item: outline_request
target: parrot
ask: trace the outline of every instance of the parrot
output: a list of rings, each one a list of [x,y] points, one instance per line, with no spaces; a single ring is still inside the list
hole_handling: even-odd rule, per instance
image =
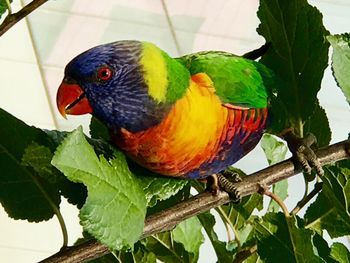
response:
[[[71,115],[91,114],[105,124],[109,131],[111,142],[137,164],[159,175],[187,179],[203,179],[216,175],[235,163],[248,153],[257,145],[268,126],[269,120],[271,89],[270,84],[273,79],[273,72],[259,62],[222,51],[204,51],[173,58],[153,43],[133,40],[122,40],[111,43],[99,45],[82,53],[70,61],[65,68],[63,80],[58,89],[56,99],[57,107],[62,116]]]

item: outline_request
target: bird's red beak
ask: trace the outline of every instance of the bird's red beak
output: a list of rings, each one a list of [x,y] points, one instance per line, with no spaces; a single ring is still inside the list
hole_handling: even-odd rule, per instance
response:
[[[56,102],[59,111],[62,116],[66,119],[66,114],[75,115],[80,115],[88,113],[92,113],[92,109],[90,104],[88,100],[85,95],[85,93],[78,84],[65,83],[67,82],[63,81],[60,86],[57,92]]]

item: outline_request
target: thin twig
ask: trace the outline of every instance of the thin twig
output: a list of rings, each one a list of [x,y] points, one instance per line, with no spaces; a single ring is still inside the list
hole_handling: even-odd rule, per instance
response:
[[[306,196],[298,202],[296,206],[290,213],[292,215],[296,215],[308,202],[322,190],[322,182],[317,182],[315,185],[313,190]]]
[[[153,234],[169,230],[182,221],[188,218],[199,214],[210,209],[226,203],[230,202],[230,196],[225,192],[219,191],[216,197],[207,192],[201,193],[168,209],[148,217],[145,222],[144,232],[140,239],[144,238]],[[259,191],[261,185],[269,186],[279,181],[283,180],[296,174],[301,171],[301,167],[295,166],[290,159],[264,169],[249,176],[244,177],[241,182],[236,183],[236,190],[242,197],[250,195]],[[109,253],[109,251],[107,247],[93,240],[64,250],[42,261],[42,263],[75,263],[84,262],[98,258]],[[322,165],[333,163],[340,160],[350,158],[350,140],[347,140],[319,150],[316,153]]]
[[[289,217],[290,215],[288,209],[282,199],[277,195],[270,191],[265,187],[261,187],[261,189],[260,193],[269,197],[275,201],[281,208],[286,217]]]
[[[305,185],[304,194],[302,198],[302,199],[306,197],[308,195],[309,187],[309,183],[306,179],[304,175],[304,181]]]
[[[13,26],[22,19],[28,15],[36,9],[43,4],[49,0],[34,0],[24,7],[19,11],[15,13],[9,13],[7,17],[5,18],[3,22],[0,26],[0,36],[1,36]]]

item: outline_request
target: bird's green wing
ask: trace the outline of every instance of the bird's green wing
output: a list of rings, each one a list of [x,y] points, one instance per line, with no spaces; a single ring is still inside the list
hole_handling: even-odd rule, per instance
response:
[[[268,101],[268,87],[272,77],[272,73],[263,65],[257,62],[225,52],[210,51],[196,53],[177,58],[177,60],[187,67],[192,75],[199,73],[206,73],[212,80],[217,94],[223,102],[242,107],[253,108],[266,108]]]

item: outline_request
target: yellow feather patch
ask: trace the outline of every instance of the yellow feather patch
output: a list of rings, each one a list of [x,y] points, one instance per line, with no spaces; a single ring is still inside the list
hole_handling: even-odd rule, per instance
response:
[[[190,160],[200,153],[203,155],[197,158],[205,160],[212,153],[216,151],[216,143],[221,134],[227,119],[227,110],[223,107],[221,102],[215,93],[215,89],[212,85],[210,78],[205,74],[200,73],[193,76],[191,84],[185,96],[176,103],[174,109],[168,117],[173,119],[175,124],[173,129],[169,128],[169,133],[171,133],[171,139],[169,143],[172,154],[181,160],[181,155],[185,156],[187,160]]]
[[[144,78],[148,87],[148,94],[154,99],[159,102],[163,102],[166,100],[166,96],[168,83],[168,75],[166,62],[162,54],[160,49],[151,43],[145,42],[143,45],[143,50],[140,62],[143,68],[144,74]]]

